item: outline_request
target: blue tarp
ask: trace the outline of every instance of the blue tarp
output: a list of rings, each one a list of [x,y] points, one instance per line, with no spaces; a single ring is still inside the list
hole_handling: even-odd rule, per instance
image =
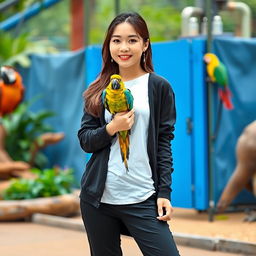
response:
[[[77,139],[77,132],[79,128],[82,115],[83,105],[82,93],[85,89],[85,66],[84,68],[85,62],[84,50],[76,52],[69,52],[53,55],[33,55],[31,58],[32,63],[30,68],[21,70],[24,84],[26,89],[25,94],[25,99],[30,99],[37,95],[41,95],[42,97],[32,105],[31,109],[36,112],[40,110],[45,109],[55,112],[55,116],[46,120],[54,129],[57,132],[65,132],[65,138],[59,143],[48,147],[45,151],[49,159],[49,166],[56,165],[63,167],[72,167],[75,169],[77,178],[79,178],[82,171],[80,167],[85,165],[85,153],[82,152]]]
[[[237,140],[245,127],[247,125],[256,119],[256,39],[226,38],[219,38],[214,41],[213,46],[215,52],[226,66],[228,71],[229,79],[229,86],[232,93],[232,100],[235,108],[231,111],[223,110],[220,127],[215,146],[215,159],[214,163],[215,175],[215,199],[218,199],[223,189],[236,166],[236,156],[235,152]],[[243,203],[246,195],[246,201],[249,202],[249,198],[253,199],[252,195],[244,192],[243,197],[241,194],[237,201]]]

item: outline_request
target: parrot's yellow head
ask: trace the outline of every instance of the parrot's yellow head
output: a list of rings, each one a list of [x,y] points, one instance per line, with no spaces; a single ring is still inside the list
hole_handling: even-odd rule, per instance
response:
[[[124,89],[124,84],[120,75],[119,75],[116,74],[112,75],[110,79],[111,89],[115,90]]]
[[[219,60],[217,56],[215,54],[211,53],[206,53],[204,56],[204,60],[206,64],[210,64],[216,66],[219,64]]]

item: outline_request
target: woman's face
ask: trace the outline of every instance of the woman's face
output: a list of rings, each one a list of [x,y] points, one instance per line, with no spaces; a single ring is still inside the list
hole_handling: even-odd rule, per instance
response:
[[[131,24],[127,22],[123,22],[116,26],[111,38],[109,48],[110,46],[110,53],[112,58],[119,66],[119,70],[128,70],[126,69],[132,70],[136,72],[136,69],[141,70],[140,62],[142,53],[146,50],[148,46],[148,42],[145,43],[139,34],[135,30]]]

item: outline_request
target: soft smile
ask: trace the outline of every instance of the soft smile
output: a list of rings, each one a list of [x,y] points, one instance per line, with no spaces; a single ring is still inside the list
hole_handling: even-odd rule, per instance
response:
[[[130,59],[131,55],[121,55],[117,56],[122,60],[125,61],[129,59]]]

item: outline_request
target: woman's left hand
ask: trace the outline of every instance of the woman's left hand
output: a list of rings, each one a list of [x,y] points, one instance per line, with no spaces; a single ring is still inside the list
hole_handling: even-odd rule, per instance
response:
[[[169,200],[165,198],[158,198],[157,201],[158,213],[159,217],[158,215],[157,219],[163,221],[167,221],[171,220],[173,209],[173,208]]]

